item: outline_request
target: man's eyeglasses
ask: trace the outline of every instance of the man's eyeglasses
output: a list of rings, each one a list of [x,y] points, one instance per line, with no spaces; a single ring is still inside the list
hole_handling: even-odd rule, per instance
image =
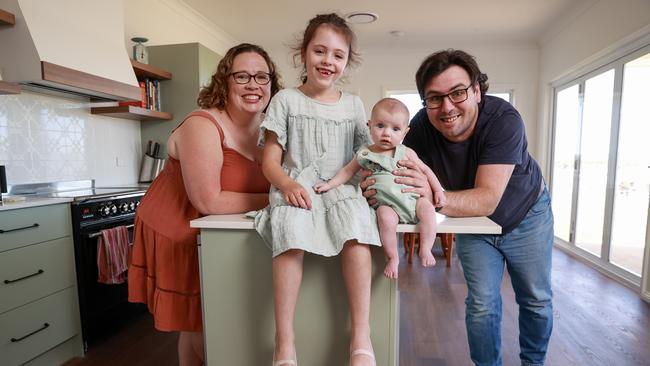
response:
[[[448,97],[452,103],[459,103],[463,102],[468,99],[468,89],[472,87],[473,83],[466,88],[462,89],[458,89],[451,92],[447,94],[441,95],[435,95],[427,97],[422,101],[424,106],[428,109],[436,109],[441,107],[445,98]]]
[[[234,72],[230,74],[234,80],[238,84],[246,84],[250,82],[251,78],[253,78],[257,84],[262,85],[267,85],[271,80],[271,75],[268,73],[264,73],[262,72],[252,75],[244,71]]]

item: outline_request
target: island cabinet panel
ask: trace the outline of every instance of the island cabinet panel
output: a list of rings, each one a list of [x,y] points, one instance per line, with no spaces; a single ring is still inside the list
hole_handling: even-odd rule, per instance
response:
[[[271,252],[254,230],[202,229],[201,234],[200,256],[206,352],[207,364],[212,365],[269,365],[273,355],[274,341],[274,327]],[[303,278],[296,313],[296,345],[300,364],[315,366],[348,365],[349,361],[350,322],[347,296],[341,272],[340,256],[328,258],[305,253]],[[371,318],[372,338],[378,366],[397,366],[397,337],[399,328],[398,317],[399,312],[397,281],[383,277],[384,255],[381,247],[373,247],[372,252],[373,264],[371,306]]]

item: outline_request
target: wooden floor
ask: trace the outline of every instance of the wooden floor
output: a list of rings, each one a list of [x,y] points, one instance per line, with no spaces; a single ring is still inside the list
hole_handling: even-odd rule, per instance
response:
[[[556,249],[553,256],[554,328],[546,364],[550,366],[565,366],[576,365],[605,366],[650,365],[650,305],[639,298],[637,294]],[[400,269],[400,366],[463,366],[472,364],[469,357],[464,320],[464,301],[466,289],[458,259],[454,256],[452,268],[446,268],[441,253],[436,253],[438,265],[426,270],[416,264],[410,265],[402,263]],[[69,362],[67,366],[177,365],[176,335],[154,331],[150,315],[145,315],[115,336],[92,348],[85,358]],[[519,365],[518,347],[517,309],[507,275],[502,288],[504,299],[502,346],[505,366]]]

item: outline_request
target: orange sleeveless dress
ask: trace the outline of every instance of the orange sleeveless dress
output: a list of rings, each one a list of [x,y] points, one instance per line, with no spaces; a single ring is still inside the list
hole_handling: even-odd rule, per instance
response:
[[[130,302],[141,302],[147,304],[149,310],[154,316],[155,328],[162,331],[202,331],[202,321],[197,242],[198,229],[190,228],[190,221],[203,216],[192,206],[184,186],[180,163],[177,159],[168,157],[165,167],[151,185],[142,199],[135,218],[134,239],[131,260],[128,273],[128,298]],[[268,193],[270,186],[257,163],[248,159],[236,151],[224,145],[224,135],[221,127],[210,113],[198,110],[189,114],[183,122],[191,116],[202,116],[212,121],[218,127],[223,153],[223,166],[221,172],[221,189],[225,191],[252,193]]]

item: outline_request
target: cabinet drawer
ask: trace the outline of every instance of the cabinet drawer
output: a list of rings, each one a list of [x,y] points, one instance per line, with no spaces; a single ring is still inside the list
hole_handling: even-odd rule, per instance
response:
[[[0,230],[5,231],[0,233],[0,252],[26,245],[45,241],[66,236],[71,236],[70,209],[69,204],[59,204],[36,207],[4,211],[0,212]]]
[[[76,281],[72,239],[68,237],[10,250],[0,253],[0,314],[13,308],[46,296],[52,293],[74,285]]]
[[[25,305],[9,312],[0,315],[0,354],[3,360],[2,364],[6,366],[19,365],[41,354],[79,333],[79,314],[76,298],[76,287],[71,287],[40,300]]]

